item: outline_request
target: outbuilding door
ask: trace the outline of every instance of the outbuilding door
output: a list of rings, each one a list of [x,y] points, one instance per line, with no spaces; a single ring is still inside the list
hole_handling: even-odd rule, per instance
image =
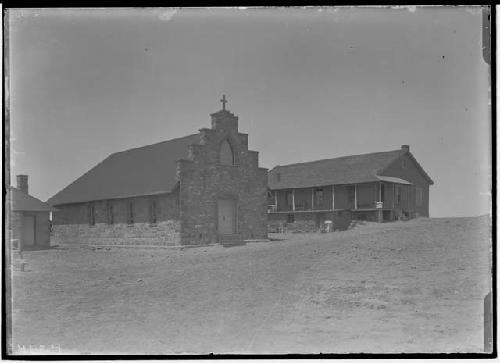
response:
[[[33,216],[23,215],[22,220],[22,231],[21,235],[22,241],[23,246],[31,246],[35,245],[36,241],[35,236],[35,216]]]
[[[236,204],[235,200],[227,199],[218,199],[218,230],[219,234],[232,234],[236,232]]]

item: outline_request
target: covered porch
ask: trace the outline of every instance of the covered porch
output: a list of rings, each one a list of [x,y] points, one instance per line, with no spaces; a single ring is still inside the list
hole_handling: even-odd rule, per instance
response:
[[[410,218],[411,202],[411,183],[398,178],[388,177],[379,177],[380,181],[349,184],[343,184],[305,188],[297,188],[269,191],[268,198],[268,213],[274,214],[278,213],[290,214],[331,212],[345,210],[350,210],[353,219],[371,220],[381,222],[397,219],[406,213]]]

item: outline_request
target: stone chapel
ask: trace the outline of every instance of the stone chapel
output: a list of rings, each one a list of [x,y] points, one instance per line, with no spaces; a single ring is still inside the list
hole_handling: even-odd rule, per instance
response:
[[[211,114],[211,128],[200,128],[198,133],[146,146],[115,153],[111,155],[49,199],[48,203],[57,208],[53,215],[53,244],[65,244],[80,243],[96,245],[114,245],[118,244],[170,246],[179,245],[198,245],[218,243],[229,244],[238,244],[245,240],[267,238],[267,169],[258,166],[258,151],[248,150],[248,135],[238,131],[238,117],[226,109],[226,99],[223,95],[221,111]]]

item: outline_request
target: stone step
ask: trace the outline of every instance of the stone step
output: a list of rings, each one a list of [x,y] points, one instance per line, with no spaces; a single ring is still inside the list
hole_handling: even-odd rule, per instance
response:
[[[228,247],[241,246],[246,245],[246,242],[244,241],[225,241],[221,243],[223,247]]]
[[[241,235],[237,234],[230,234],[228,235],[219,235],[219,243],[221,243],[224,247],[228,247],[245,245],[246,243],[243,239]]]

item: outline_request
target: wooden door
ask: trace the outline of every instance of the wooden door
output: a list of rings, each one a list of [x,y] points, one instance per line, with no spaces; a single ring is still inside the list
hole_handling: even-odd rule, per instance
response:
[[[35,233],[35,223],[36,221],[35,216],[28,216],[24,215],[22,218],[22,226],[21,239],[23,247],[26,246],[32,246],[36,244]]]
[[[218,232],[221,234],[231,234],[235,233],[236,229],[236,204],[234,200],[226,199],[220,199],[218,202]]]

